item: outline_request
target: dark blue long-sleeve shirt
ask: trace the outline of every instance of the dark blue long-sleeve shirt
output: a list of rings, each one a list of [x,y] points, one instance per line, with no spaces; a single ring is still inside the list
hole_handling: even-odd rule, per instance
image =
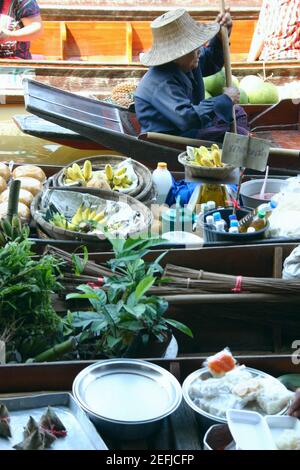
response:
[[[214,118],[217,117],[228,123],[232,121],[232,114],[233,106],[232,101],[228,96],[223,94],[216,97],[204,100],[205,93],[203,77],[214,74],[221,70],[224,63],[222,45],[219,37],[214,37],[207,46],[202,48],[198,67],[191,72],[185,73],[173,62],[150,68],[141,81],[135,93],[135,110],[143,132],[155,132],[194,137],[198,130],[211,126]]]

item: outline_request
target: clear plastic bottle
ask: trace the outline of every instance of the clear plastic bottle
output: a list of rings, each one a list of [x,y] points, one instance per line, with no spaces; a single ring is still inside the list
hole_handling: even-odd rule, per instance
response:
[[[228,233],[239,233],[238,221],[236,219],[232,219],[231,221],[230,219],[230,226],[228,231],[230,232]]]
[[[261,230],[266,226],[266,215],[265,211],[261,210],[259,210],[257,214],[253,219],[249,227],[253,227],[256,231]]]
[[[264,203],[260,205],[257,209],[257,213],[262,210],[263,211],[265,212],[266,219],[268,219],[272,213],[272,212],[277,206],[277,202],[271,199],[268,203]]]
[[[156,169],[153,172],[152,176],[152,180],[156,187],[157,192],[157,196],[156,200],[158,204],[164,204],[166,200],[173,183],[172,175],[167,168],[167,163],[163,162],[159,162]]]
[[[226,231],[225,228],[225,221],[222,219],[217,221],[216,220],[215,225],[216,231],[220,232],[224,232]]]
[[[208,215],[206,218],[206,223],[209,227],[213,229],[215,228],[215,224],[214,217],[212,215]]]
[[[241,234],[242,233],[246,233],[248,228],[250,227],[254,219],[257,215],[259,211],[264,211],[265,213],[265,218],[268,219],[272,213],[272,211],[276,208],[278,204],[275,200],[271,199],[268,203],[264,203],[260,205],[241,219],[240,218],[239,225]]]
[[[221,213],[217,211],[212,214],[214,219],[214,223],[216,227],[217,223],[217,222],[222,221],[224,228],[225,231],[227,228],[227,224],[225,220],[221,218]]]
[[[215,201],[207,201],[206,206],[207,204],[207,210],[210,211],[216,209],[216,205]]]

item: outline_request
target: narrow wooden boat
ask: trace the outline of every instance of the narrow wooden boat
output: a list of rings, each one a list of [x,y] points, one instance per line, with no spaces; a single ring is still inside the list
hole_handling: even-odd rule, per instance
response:
[[[71,145],[74,140],[74,132],[100,144],[101,148],[106,147],[130,156],[153,168],[157,162],[163,160],[168,163],[170,169],[175,170],[181,169],[177,159],[178,154],[188,145],[197,146],[204,143],[196,140],[154,133],[140,134],[140,127],[135,114],[123,108],[99,101],[76,95],[29,79],[24,79],[26,109],[39,117],[52,123],[41,122],[34,117],[15,118],[24,131],[50,140],[59,141]],[[252,131],[259,137],[263,131],[263,136],[271,140],[274,147],[270,150],[269,165],[275,167],[299,169],[300,157],[300,134],[299,130],[300,102],[289,100],[283,100],[278,104],[268,109],[251,120]]]
[[[224,346],[229,345],[235,353],[248,351],[281,352],[291,350],[293,341],[300,335],[300,326],[298,315],[300,300],[300,295],[288,296],[245,292],[238,294],[228,291],[228,293],[218,294],[185,295],[179,294],[166,296],[170,305],[169,316],[187,324],[195,334],[193,340],[176,332],[180,354],[193,354],[217,350]],[[300,240],[268,240],[266,243],[228,246],[209,245],[199,249],[162,247],[148,254],[148,262],[155,259],[164,251],[168,250],[162,261],[162,265],[171,264],[187,268],[232,275],[265,278],[280,278],[284,261]],[[61,249],[69,253],[80,253],[81,242],[61,240],[40,239],[32,238],[34,252],[41,256],[47,245]],[[109,244],[106,252],[99,253],[99,244],[88,245],[89,259],[98,264],[104,264],[112,257]],[[61,167],[42,166],[47,176],[55,174]],[[60,300],[56,305],[57,311],[66,312],[66,304]]]
[[[40,392],[46,390],[50,392],[66,391],[71,391],[73,382],[77,374],[95,361],[76,361],[62,362],[57,362],[38,364],[9,364],[0,366],[0,394],[6,394],[36,392]],[[262,371],[270,374],[276,377],[290,373],[299,373],[299,366],[292,359],[292,355],[249,355],[236,356],[239,363]],[[207,356],[205,354],[196,356],[171,360],[163,359],[147,359],[173,373],[181,383],[191,373],[201,367]]]
[[[9,396],[47,391],[48,392],[71,391],[73,382],[77,374],[91,363],[86,361],[65,362],[19,365],[10,365],[0,366],[0,393]],[[161,427],[154,435],[142,440],[125,442],[117,438],[111,439],[102,436],[109,449],[127,450],[140,449],[156,451],[160,450],[201,450],[203,446],[203,433],[196,422],[194,413],[183,401],[178,410],[165,420]],[[299,366],[291,355],[248,355],[236,357],[239,363],[270,374],[276,377],[287,374],[299,373]],[[197,357],[181,358],[173,360],[166,360],[148,359],[152,362],[162,367],[170,372],[182,383],[189,374],[201,368],[206,356],[202,355]]]
[[[117,5],[100,4],[85,7],[86,2],[77,8],[63,5],[52,7],[48,5],[41,10],[44,21],[44,35],[30,43],[33,59],[29,61],[13,60],[13,66],[20,73],[21,69],[30,71],[39,81],[71,91],[78,92],[84,91],[102,96],[121,80],[139,80],[147,69],[139,64],[139,54],[150,48],[152,41],[150,20],[170,8],[178,8],[171,3],[157,1],[150,6],[143,3],[137,5],[127,4]],[[258,62],[248,63],[246,60],[259,12],[259,6],[250,6],[238,3],[231,8],[234,24],[231,40],[231,55],[233,71],[239,78],[251,74],[267,75],[276,85],[300,79],[300,64],[296,61]],[[220,6],[208,4],[201,6],[183,3],[183,7],[187,8],[195,19],[201,21],[214,21]],[[9,71],[12,67],[12,60],[0,59],[0,69]]]

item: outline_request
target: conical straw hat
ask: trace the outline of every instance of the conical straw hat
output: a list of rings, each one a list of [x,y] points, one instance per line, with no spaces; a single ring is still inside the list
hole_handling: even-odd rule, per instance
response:
[[[182,9],[178,9],[167,12],[155,19],[151,24],[153,39],[153,46],[149,51],[141,55],[141,63],[148,66],[155,66],[165,64],[181,57],[189,53],[198,48],[214,37],[220,31],[220,25],[217,23],[203,24],[199,24],[190,16],[186,10]]]

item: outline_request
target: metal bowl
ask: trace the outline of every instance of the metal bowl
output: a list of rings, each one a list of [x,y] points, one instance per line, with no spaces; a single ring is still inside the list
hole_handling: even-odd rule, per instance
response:
[[[163,368],[143,360],[131,359],[110,359],[95,363],[80,372],[73,382],[73,394],[76,401],[86,412],[90,418],[103,433],[109,434],[120,439],[139,439],[144,438],[155,432],[165,418],[176,410],[180,404],[182,399],[181,386],[175,377]]]
[[[229,429],[228,425],[224,424],[217,424],[210,427],[207,431],[203,439],[203,450],[236,450],[236,445],[233,439]]]
[[[182,387],[183,397],[186,402],[195,412],[197,421],[202,431],[202,432],[206,432],[208,428],[216,424],[226,424],[228,419],[217,416],[211,414],[203,410],[194,403],[189,394],[190,388],[195,381],[200,378],[203,380],[213,377],[207,367],[195,371],[188,376],[183,383]],[[245,370],[249,371],[254,377],[258,376],[270,378],[274,380],[278,380],[269,374],[263,372],[249,367],[245,367]],[[258,406],[254,408],[249,406],[244,408],[257,411],[262,414],[265,414]],[[280,415],[286,413],[288,406],[287,406],[277,414]]]

